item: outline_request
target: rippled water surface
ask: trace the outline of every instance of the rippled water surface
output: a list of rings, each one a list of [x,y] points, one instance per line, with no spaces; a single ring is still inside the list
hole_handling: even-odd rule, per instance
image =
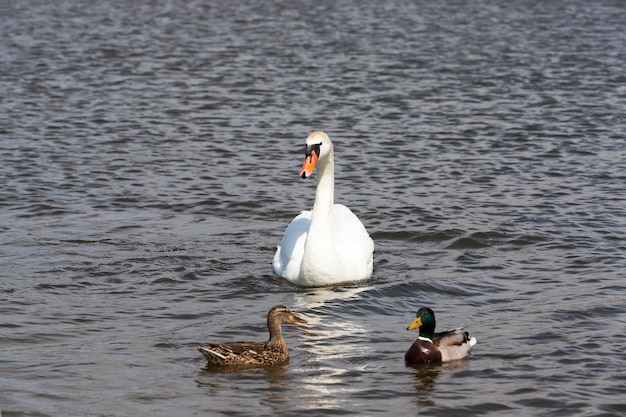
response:
[[[626,29],[626,6],[623,1],[515,2],[344,1],[216,2],[28,1],[0,3],[0,349],[0,407],[3,416],[380,415],[487,415],[614,416],[626,414]],[[336,156],[336,200],[351,207],[366,225],[376,244],[374,276],[365,283],[334,288],[298,289],[271,274],[271,258],[289,220],[314,203],[315,180],[298,179],[307,133],[316,129],[326,130],[334,140]],[[285,304],[308,318],[307,327],[283,326],[292,359],[281,367],[224,372],[209,371],[194,346],[208,340],[265,340],[265,313],[274,304]],[[440,328],[464,325],[479,340],[470,359],[442,366],[406,368],[402,357],[417,334],[404,330],[421,305],[434,308]]]

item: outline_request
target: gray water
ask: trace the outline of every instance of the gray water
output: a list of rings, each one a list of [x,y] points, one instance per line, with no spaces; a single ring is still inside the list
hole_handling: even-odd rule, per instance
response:
[[[626,5],[623,1],[515,2],[344,1],[215,2],[36,1],[0,2],[0,409],[3,416],[305,416],[309,415],[408,416],[614,416],[626,414]],[[314,203],[315,181],[298,178],[308,132],[325,129],[334,141],[336,156],[336,200],[351,207],[367,227],[376,244],[374,276],[368,282],[334,288],[300,289],[272,275],[271,258],[289,220]],[[274,368],[211,372],[194,346],[205,341],[266,340],[266,312],[274,304],[285,304],[308,319],[307,327],[283,326],[292,359]],[[465,325],[478,342],[468,360],[442,366],[406,367],[402,357],[418,334],[404,330],[420,306],[434,308],[441,329]]]

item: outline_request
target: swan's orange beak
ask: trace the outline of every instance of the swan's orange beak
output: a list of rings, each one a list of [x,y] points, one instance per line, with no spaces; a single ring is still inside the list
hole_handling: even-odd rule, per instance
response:
[[[306,156],[303,166],[300,172],[300,177],[303,179],[309,178],[312,174],[319,157],[319,151],[312,150],[309,155]]]

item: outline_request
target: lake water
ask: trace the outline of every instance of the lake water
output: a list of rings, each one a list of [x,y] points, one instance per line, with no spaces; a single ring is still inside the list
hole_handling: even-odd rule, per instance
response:
[[[0,3],[0,396],[1,416],[346,416],[617,416],[626,414],[626,6],[623,1],[516,2],[344,1],[100,1],[25,1]],[[315,179],[299,179],[306,135],[317,128],[328,132],[336,145],[336,199],[357,213],[376,242],[375,271],[369,282],[333,288],[300,289],[272,275],[271,258],[289,220],[314,203]],[[272,305],[285,304],[310,321],[306,327],[283,326],[292,359],[283,366],[234,372],[209,372],[195,346],[205,341],[266,340],[265,316]],[[479,340],[468,360],[451,364],[413,368],[405,366],[402,357],[418,333],[404,330],[422,305],[435,309],[440,330],[463,325]]]

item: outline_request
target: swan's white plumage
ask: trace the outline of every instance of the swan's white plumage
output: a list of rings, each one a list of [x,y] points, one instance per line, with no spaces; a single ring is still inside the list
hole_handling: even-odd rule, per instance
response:
[[[307,147],[320,144],[317,162],[318,183],[313,210],[300,212],[287,227],[281,244],[277,249],[273,262],[273,269],[276,274],[297,285],[306,286],[322,286],[368,279],[372,275],[374,243],[358,217],[346,206],[334,203],[334,165],[333,146],[328,136],[323,132],[313,132],[307,139]],[[315,163],[309,154],[306,158],[312,165],[303,177],[309,176]]]

